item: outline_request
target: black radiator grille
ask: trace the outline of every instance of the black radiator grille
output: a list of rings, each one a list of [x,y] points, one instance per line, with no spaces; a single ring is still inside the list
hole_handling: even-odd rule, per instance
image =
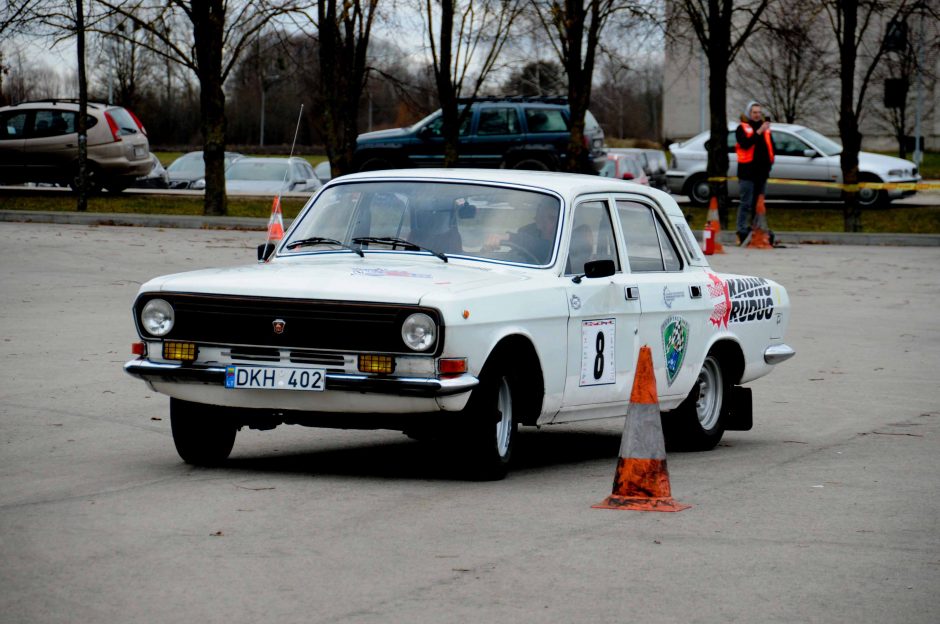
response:
[[[415,312],[423,312],[435,320],[439,328],[437,343],[427,354],[437,354],[443,342],[443,328],[436,310],[414,306],[387,304],[365,304],[327,301],[160,293],[149,293],[139,298],[135,306],[136,316],[149,299],[160,298],[167,300],[175,309],[175,325],[165,338],[205,343],[337,351],[380,352],[414,354],[401,340],[401,325],[406,317]],[[284,321],[283,333],[274,332],[275,321]]]

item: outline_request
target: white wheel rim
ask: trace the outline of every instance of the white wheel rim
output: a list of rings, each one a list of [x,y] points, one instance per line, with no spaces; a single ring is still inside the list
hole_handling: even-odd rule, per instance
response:
[[[512,404],[510,388],[507,380],[504,377],[500,382],[498,397],[497,408],[501,414],[501,418],[496,425],[496,446],[499,456],[503,458],[508,454],[512,429]]]
[[[713,430],[719,420],[723,396],[723,387],[721,370],[716,360],[709,356],[704,363],[698,377],[699,395],[696,404],[696,408],[698,419],[702,428],[707,431]]]

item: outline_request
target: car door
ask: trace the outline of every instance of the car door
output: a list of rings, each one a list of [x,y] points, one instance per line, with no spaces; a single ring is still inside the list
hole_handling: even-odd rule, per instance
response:
[[[41,109],[35,111],[24,145],[24,160],[29,170],[29,179],[37,181],[58,181],[68,179],[70,170],[77,158],[78,152],[78,138],[76,126],[77,112],[58,109]]]
[[[523,144],[525,136],[522,131],[518,108],[514,106],[481,106],[479,109],[476,130],[466,147],[466,151],[474,166],[487,167],[499,167],[503,162],[504,156],[515,148]]]
[[[775,156],[775,160],[770,174],[771,178],[776,178],[799,181],[822,182],[832,182],[830,168],[827,159],[816,153],[810,146],[797,136],[789,132],[772,128],[771,135]],[[788,197],[810,199],[835,199],[840,194],[836,190],[824,187],[809,185],[796,185],[773,183],[768,183],[767,197]],[[811,151],[814,156],[807,156]]]
[[[616,212],[625,243],[629,271],[628,278],[636,289],[641,313],[639,324],[639,345],[647,345],[651,348],[658,393],[661,398],[687,395],[698,375],[700,365],[703,360],[707,321],[706,305],[703,298],[704,274],[700,268],[689,266],[689,260],[680,251],[681,243],[673,238],[667,220],[659,207],[649,200],[636,197],[617,197]]]
[[[413,166],[420,167],[442,167],[444,156],[443,117],[439,114],[417,131],[414,145],[409,146],[408,153],[408,158]],[[459,164],[466,166],[470,161],[470,133],[475,113],[473,109],[462,121],[458,131],[459,145]]]
[[[569,316],[567,338],[567,371],[563,402],[564,420],[574,420],[622,414],[631,388],[637,353],[637,334],[640,308],[637,301],[626,296],[619,252],[609,203],[606,197],[586,198],[576,205],[572,218],[564,273],[561,277],[569,303]],[[585,261],[613,259],[616,269],[615,275],[602,278],[577,278],[584,270]]]
[[[0,115],[0,183],[18,181],[24,178],[25,171],[23,156],[24,138],[30,111],[23,110],[19,111],[8,111]]]

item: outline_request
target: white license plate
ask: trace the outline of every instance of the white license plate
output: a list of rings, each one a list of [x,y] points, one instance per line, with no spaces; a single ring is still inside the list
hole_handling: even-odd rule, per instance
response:
[[[231,366],[226,369],[225,388],[250,389],[295,390],[324,391],[325,370],[313,368],[246,367],[237,367]]]

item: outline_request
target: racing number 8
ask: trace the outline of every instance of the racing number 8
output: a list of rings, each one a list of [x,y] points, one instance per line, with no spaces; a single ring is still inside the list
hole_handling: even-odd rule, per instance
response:
[[[595,341],[595,349],[596,353],[594,362],[593,373],[594,380],[599,380],[603,374],[604,368],[604,359],[603,352],[605,344],[605,337],[603,331],[598,331]]]

